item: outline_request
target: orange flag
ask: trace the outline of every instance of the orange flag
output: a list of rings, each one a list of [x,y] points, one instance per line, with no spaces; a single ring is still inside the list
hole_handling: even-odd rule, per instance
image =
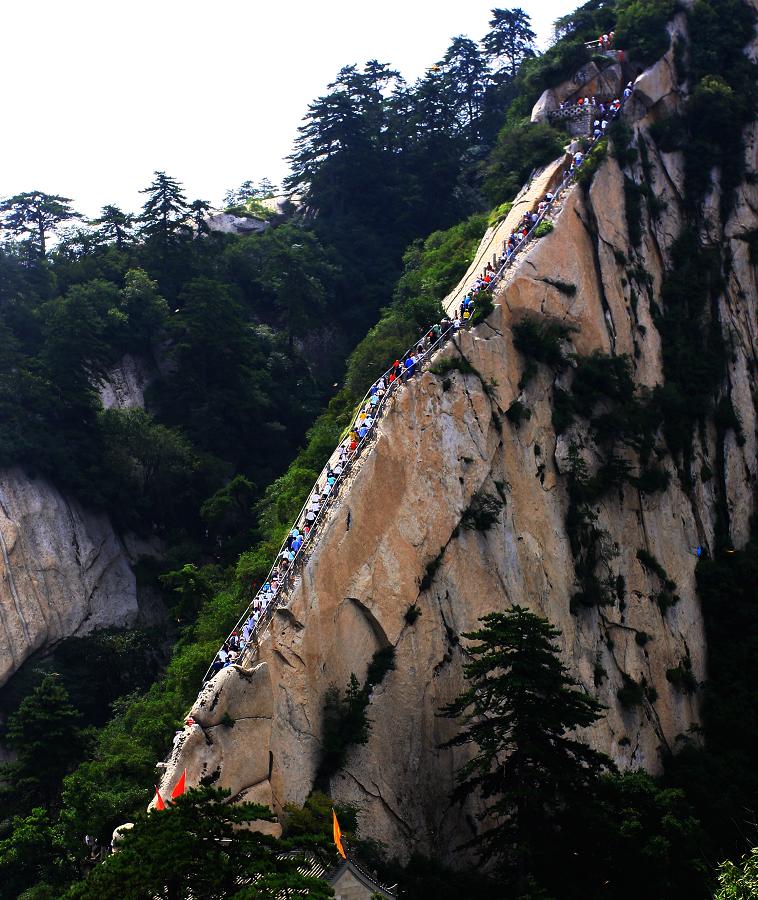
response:
[[[166,806],[164,801],[156,785],[155,789],[156,799],[155,809],[161,810],[165,810]]]
[[[342,842],[342,833],[334,809],[333,810],[333,835],[335,844],[340,855],[345,859],[347,859],[345,851]]]
[[[175,799],[180,796],[185,792],[187,770],[185,768],[180,778],[171,793],[171,800]]]

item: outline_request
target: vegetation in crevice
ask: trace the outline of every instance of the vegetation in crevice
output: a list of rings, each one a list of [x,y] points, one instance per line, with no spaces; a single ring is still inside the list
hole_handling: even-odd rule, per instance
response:
[[[377,649],[369,662],[363,686],[352,672],[343,695],[336,685],[332,685],[325,694],[323,704],[323,728],[321,746],[321,757],[315,781],[316,787],[327,787],[330,778],[344,766],[351,746],[368,743],[371,724],[367,712],[373,689],[381,683],[389,672],[395,668],[395,648],[391,645]]]
[[[469,505],[462,515],[460,522],[460,527],[470,530],[485,532],[489,531],[500,520],[500,514],[504,504],[500,498],[490,494],[481,489],[474,493]]]
[[[531,410],[519,399],[514,399],[504,414],[508,420],[514,427],[519,428],[522,423],[529,420],[532,414]]]
[[[692,671],[692,664],[690,656],[686,655],[680,661],[676,667],[666,669],[666,678],[673,686],[683,693],[690,695],[695,693],[698,688],[698,682]]]
[[[645,570],[651,575],[655,576],[659,583],[659,588],[651,597],[657,604],[662,615],[665,615],[669,608],[679,602],[680,598],[676,591],[677,586],[675,581],[670,578],[655,556],[643,548],[637,550],[636,556]]]
[[[444,546],[437,555],[427,563],[423,577],[419,586],[419,593],[423,592],[429,589],[433,582],[434,578],[442,563],[446,549]]]
[[[407,625],[413,626],[422,613],[419,605],[415,603],[409,606],[404,615],[404,619]]]

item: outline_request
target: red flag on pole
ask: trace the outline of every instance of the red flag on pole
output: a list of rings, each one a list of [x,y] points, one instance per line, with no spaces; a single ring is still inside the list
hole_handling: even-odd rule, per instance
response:
[[[155,792],[156,798],[155,809],[161,810],[165,810],[166,806],[164,801],[156,785],[155,788]]]
[[[175,799],[182,795],[185,791],[186,785],[186,778],[187,772],[186,768],[185,768],[180,778],[171,793],[171,800]]]
[[[343,846],[341,837],[342,835],[340,827],[334,809],[333,810],[333,830],[334,842],[339,853],[344,859],[347,859],[345,851]]]

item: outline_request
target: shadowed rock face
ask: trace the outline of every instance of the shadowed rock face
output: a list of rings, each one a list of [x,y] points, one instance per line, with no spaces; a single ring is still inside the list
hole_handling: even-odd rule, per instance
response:
[[[134,623],[138,612],[136,585],[125,548],[105,515],[91,512],[65,497],[43,478],[29,479],[19,468],[0,471],[0,684],[4,683],[33,652],[51,645],[64,638],[109,626],[128,626]]]
[[[692,487],[685,490],[670,458],[660,464],[672,474],[668,490],[644,496],[627,484],[612,491],[593,507],[608,541],[619,547],[611,569],[625,580],[624,604],[569,613],[569,599],[576,589],[574,563],[566,529],[568,501],[564,474],[569,440],[580,440],[590,468],[598,458],[590,433],[556,436],[551,419],[552,374],[543,367],[522,395],[518,386],[524,363],[511,338],[511,326],[527,311],[549,314],[580,329],[571,338],[577,353],[629,354],[638,386],[663,383],[660,339],[650,313],[683,221],[684,176],[681,155],[659,153],[648,133],[650,124],[681,101],[670,58],[649,70],[627,113],[637,141],[647,144],[651,187],[665,206],[654,221],[644,212],[643,237],[635,264],[646,280],[640,285],[629,272],[630,247],[621,170],[612,158],[600,168],[587,195],[579,188],[565,198],[552,232],[523,255],[495,296],[496,310],[486,323],[460,337],[460,348],[482,377],[452,372],[444,379],[425,373],[396,395],[378,429],[375,446],[342,489],[342,501],[330,516],[286,610],[276,613],[253,672],[227,668],[205,688],[192,712],[199,725],[179,736],[161,788],[167,792],[187,765],[191,781],[210,774],[236,792],[302,803],[311,788],[319,760],[323,697],[331,683],[343,687],[353,671],[361,679],[375,650],[394,645],[397,665],[373,691],[368,713],[372,725],[368,744],[352,748],[345,769],[331,781],[333,797],[360,806],[362,831],[401,856],[409,847],[447,857],[472,831],[474,806],[450,808],[447,799],[464,752],[437,749],[456,729],[435,713],[463,688],[461,638],[486,613],[520,603],[548,617],[559,628],[561,657],[579,682],[608,708],[604,718],[582,736],[625,768],[661,769],[660,755],[699,723],[699,697],[678,692],[665,675],[688,655],[697,681],[705,679],[705,634],[695,590],[693,547],[713,545],[720,490],[734,545],[746,542],[757,480],[755,407],[758,287],[745,236],[758,227],[756,184],[744,183],[727,222],[720,220],[718,184],[706,202],[707,240],[726,247],[733,261],[717,309],[730,352],[725,386],[742,426],[742,442],[732,430],[719,434],[711,422],[693,435]],[[475,494],[481,491],[505,501],[498,522],[485,533],[459,526]],[[675,585],[680,600],[663,615],[653,598],[659,584],[637,559],[639,548],[653,553]],[[627,676],[654,689],[639,705],[626,709],[616,696]],[[519,395],[533,415],[517,429],[502,414]],[[757,129],[746,133],[747,170],[756,173]],[[716,471],[718,459],[723,477],[704,481],[698,476],[706,462]],[[403,617],[414,602],[422,613],[412,626]],[[439,562],[428,589],[419,588],[434,560]],[[243,726],[220,726],[220,709]],[[642,182],[639,161],[626,174]],[[569,296],[555,283],[575,285]]]

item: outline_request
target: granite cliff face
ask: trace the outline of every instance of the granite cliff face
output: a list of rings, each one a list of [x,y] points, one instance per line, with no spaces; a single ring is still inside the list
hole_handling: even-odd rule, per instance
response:
[[[705,678],[705,636],[695,588],[695,546],[712,547],[720,515],[735,546],[743,545],[756,501],[756,388],[758,287],[747,240],[758,226],[758,188],[746,180],[726,221],[721,219],[718,181],[706,201],[702,242],[722,246],[731,263],[717,304],[718,324],[730,350],[723,386],[742,427],[719,429],[709,420],[695,431],[690,473],[679,471],[669,455],[659,463],[672,475],[666,490],[645,495],[627,483],[607,493],[592,508],[610,546],[611,572],[625,583],[623,603],[569,611],[577,579],[566,522],[569,500],[566,475],[570,443],[578,445],[591,472],[598,455],[590,431],[578,423],[557,437],[551,418],[556,377],[543,366],[523,391],[518,387],[526,361],[514,346],[511,327],[527,313],[545,314],[577,328],[570,338],[576,353],[628,354],[638,387],[664,382],[660,337],[653,319],[664,274],[671,266],[671,247],[684,226],[684,164],[680,153],[659,153],[648,129],[682,101],[670,55],[639,78],[625,113],[636,147],[646,146],[645,171],[639,158],[623,171],[612,157],[601,164],[588,191],[576,187],[562,199],[553,232],[530,247],[497,290],[493,315],[441,354],[464,354],[478,374],[422,375],[397,394],[379,426],[372,451],[350,477],[291,596],[262,639],[254,668],[226,668],[203,689],[192,712],[197,724],[179,734],[161,786],[166,793],[186,765],[190,784],[209,776],[238,796],[275,805],[306,800],[319,764],[323,698],[330,685],[344,686],[353,671],[361,680],[376,649],[395,647],[395,667],[371,694],[369,743],[352,748],[345,769],[330,783],[333,797],[360,806],[362,831],[402,855],[408,847],[449,857],[474,826],[474,807],[450,808],[448,798],[463,752],[438,749],[456,727],[435,713],[463,689],[461,636],[487,612],[522,604],[548,617],[560,629],[562,657],[577,679],[607,707],[606,715],[583,736],[625,768],[661,769],[661,750],[670,750],[699,723],[699,693],[680,692],[665,673],[687,659],[698,683]],[[660,201],[655,218],[644,208],[641,244],[633,254],[625,207],[624,176],[639,184],[646,180]],[[464,514],[483,493],[503,504],[496,525],[485,532],[461,527]],[[664,611],[655,600],[660,578],[642,565],[637,551],[652,553],[675,585],[679,601]],[[758,128],[745,134],[747,172],[757,173]],[[631,680],[647,687],[637,704],[623,705],[617,694]],[[503,415],[517,397],[532,411],[518,428]],[[415,603],[422,615],[410,626],[404,614]],[[493,254],[488,234],[480,259]],[[571,372],[557,377],[563,387]]]
[[[130,627],[139,622],[149,624],[162,616],[162,604],[154,598],[140,611],[132,563],[140,557],[160,555],[161,549],[158,540],[145,540],[131,534],[117,535],[107,514],[93,512],[65,495],[44,477],[31,478],[19,468],[0,471],[0,686],[6,682],[34,652],[47,649],[62,639],[106,627]],[[144,390],[154,375],[145,361],[127,354],[98,386],[103,407],[122,409],[144,407]]]
[[[89,511],[76,502],[67,498],[43,478],[31,479],[19,469],[0,471],[0,685],[4,684],[31,654],[64,638],[108,626],[128,626],[134,624],[138,614],[137,589],[126,547],[115,533],[107,516]]]

